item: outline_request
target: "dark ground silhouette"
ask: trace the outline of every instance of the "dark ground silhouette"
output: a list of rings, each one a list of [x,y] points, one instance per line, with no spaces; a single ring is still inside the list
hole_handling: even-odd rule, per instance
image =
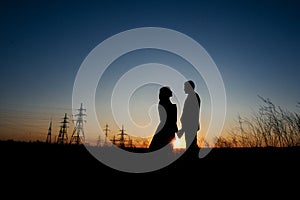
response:
[[[4,183],[3,192],[6,188],[25,188],[51,191],[51,195],[55,191],[60,190],[65,191],[65,194],[72,195],[74,187],[79,187],[83,190],[87,189],[98,188],[99,192],[104,190],[107,187],[116,189],[127,186],[131,190],[139,186],[144,189],[153,187],[159,190],[157,184],[172,188],[173,193],[184,188],[189,187],[202,188],[202,193],[205,187],[210,188],[229,187],[233,189],[237,187],[251,183],[251,191],[256,193],[256,189],[268,187],[280,187],[282,192],[284,186],[290,188],[293,192],[292,187],[298,186],[300,169],[300,147],[288,148],[242,148],[212,149],[210,153],[202,159],[196,160],[192,160],[186,157],[180,158],[165,168],[151,172],[139,174],[122,172],[111,168],[101,163],[97,160],[88,152],[84,146],[48,144],[41,142],[36,142],[30,143],[24,142],[0,141],[2,183]],[[137,149],[137,151],[146,151],[143,149]]]

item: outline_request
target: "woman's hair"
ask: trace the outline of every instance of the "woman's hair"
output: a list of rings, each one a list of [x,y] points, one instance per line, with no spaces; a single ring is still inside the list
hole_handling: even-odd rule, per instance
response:
[[[165,86],[161,88],[160,87],[159,94],[159,99],[161,100],[170,98],[172,96],[172,92],[170,88],[166,86]]]

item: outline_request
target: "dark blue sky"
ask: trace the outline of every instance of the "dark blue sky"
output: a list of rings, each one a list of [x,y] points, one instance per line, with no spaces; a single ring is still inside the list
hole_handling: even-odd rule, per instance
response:
[[[24,138],[20,132],[26,132],[32,134],[39,132],[36,137],[43,138],[46,132],[50,117],[57,120],[70,110],[72,105],[72,89],[76,74],[81,64],[90,51],[101,42],[110,36],[129,29],[148,26],[170,28],[181,32],[193,38],[203,46],[213,59],[220,71],[226,88],[229,122],[239,113],[250,114],[251,109],[256,109],[260,101],[256,95],[260,95],[269,98],[276,104],[291,109],[296,109],[296,105],[300,100],[299,84],[300,64],[300,1],[282,0],[220,1],[213,0],[199,1],[113,1],[18,1],[10,0],[0,2],[0,20],[1,24],[0,43],[1,66],[0,89],[1,94],[0,105],[1,133],[3,138],[11,137]]]

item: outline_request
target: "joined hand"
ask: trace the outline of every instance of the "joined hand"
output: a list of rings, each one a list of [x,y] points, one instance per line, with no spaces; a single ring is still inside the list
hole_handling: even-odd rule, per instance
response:
[[[178,130],[177,134],[178,138],[181,138],[184,132],[181,128],[180,130]]]

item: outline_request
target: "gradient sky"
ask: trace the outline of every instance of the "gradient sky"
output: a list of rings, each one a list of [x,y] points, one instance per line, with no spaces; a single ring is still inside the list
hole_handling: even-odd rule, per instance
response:
[[[284,0],[218,1],[214,0],[198,1],[116,1],[112,0],[104,1],[21,1],[7,0],[0,3],[1,28],[0,37],[0,64],[1,68],[0,87],[1,96],[0,103],[0,139],[31,140],[45,140],[49,123],[53,119],[53,134],[58,133],[61,119],[65,113],[72,114],[72,90],[77,71],[90,51],[107,38],[125,30],[141,27],[163,27],[179,31],[191,37],[203,46],[215,62],[222,76],[225,86],[227,98],[227,116],[224,130],[231,127],[238,114],[248,115],[262,103],[256,95],[269,98],[276,104],[291,111],[297,109],[296,105],[300,100],[300,11],[300,1]],[[105,111],[108,97],[111,92],[112,83],[133,65],[151,62],[157,62],[174,66],[179,66],[189,78],[196,79],[197,90],[203,98],[204,107],[208,103],[206,90],[200,79],[193,76],[193,72],[184,68],[185,62],[167,52],[149,51],[135,52],[117,60],[106,73],[103,79],[104,85],[100,84],[97,93],[97,108],[101,116]],[[150,104],[156,101],[158,86],[150,85],[142,88],[135,99],[141,113],[134,111],[137,107],[132,107],[134,117],[138,120],[144,117],[147,122],[148,116],[144,114]],[[114,127],[108,115],[102,123],[111,123],[111,131],[119,132],[118,128]],[[141,94],[147,94],[145,100]],[[209,113],[205,112],[206,118]]]

